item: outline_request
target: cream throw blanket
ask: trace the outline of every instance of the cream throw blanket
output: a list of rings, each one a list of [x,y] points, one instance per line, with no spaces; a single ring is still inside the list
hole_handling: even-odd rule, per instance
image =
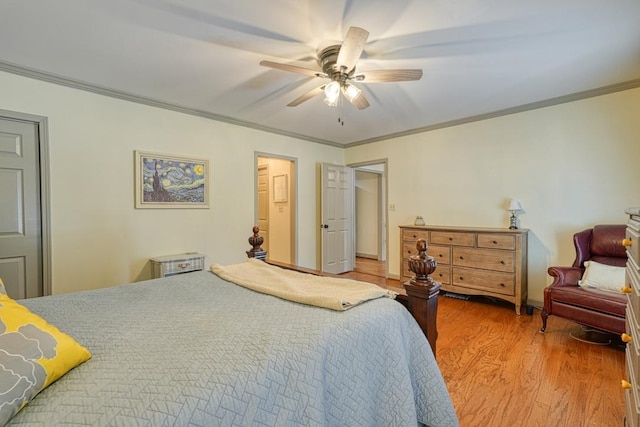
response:
[[[383,297],[395,298],[396,293],[369,283],[348,279],[318,276],[280,268],[255,259],[251,258],[245,263],[223,266],[213,263],[210,268],[217,275],[223,279],[255,291],[279,297],[288,300],[304,304],[327,308],[340,311],[348,309],[368,300]]]

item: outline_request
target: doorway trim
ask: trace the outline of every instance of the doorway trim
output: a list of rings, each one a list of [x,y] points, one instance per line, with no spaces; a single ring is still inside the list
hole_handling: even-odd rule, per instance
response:
[[[38,133],[38,145],[40,184],[40,204],[42,265],[42,290],[43,296],[51,295],[52,291],[51,239],[50,204],[50,177],[49,154],[48,131],[48,121],[47,117],[0,109],[0,117],[12,120],[30,122],[36,125]]]
[[[293,249],[293,254],[292,264],[297,266],[298,260],[298,158],[259,151],[254,151],[254,204],[254,224],[257,224],[258,218],[258,193],[256,185],[258,178],[258,161],[260,157],[279,159],[289,161],[293,163],[295,178],[292,183],[293,185],[293,200],[295,200],[294,206],[292,206],[293,211],[291,228]]]
[[[389,232],[388,225],[389,221],[388,217],[389,215],[387,207],[388,187],[388,161],[387,157],[382,159],[372,160],[348,164],[347,166],[352,168],[354,170],[363,169],[367,166],[378,165],[383,165],[382,180],[382,191],[379,209],[382,216],[382,224],[380,224],[380,232],[382,237],[384,238],[384,242],[380,248],[384,250],[385,268],[384,277],[389,278],[389,265],[388,261],[389,257]],[[355,187],[354,189],[354,198],[353,202],[355,207]],[[355,186],[355,178],[352,184]],[[354,240],[358,237],[354,235]],[[354,243],[354,251],[355,249],[355,241]]]

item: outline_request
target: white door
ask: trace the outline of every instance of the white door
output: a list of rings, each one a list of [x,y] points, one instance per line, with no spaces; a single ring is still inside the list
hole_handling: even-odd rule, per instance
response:
[[[1,118],[0,124],[0,275],[10,296],[18,299],[43,296],[42,261],[42,243],[40,205],[40,177],[38,128],[35,123]]]
[[[355,261],[354,237],[353,200],[353,169],[344,166],[322,163],[322,197],[322,221],[321,225],[322,243],[322,271],[337,274],[353,270]]]

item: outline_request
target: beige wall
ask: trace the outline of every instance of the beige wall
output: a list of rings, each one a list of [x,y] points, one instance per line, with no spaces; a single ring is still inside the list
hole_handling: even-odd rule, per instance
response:
[[[331,147],[111,98],[0,72],[0,109],[48,117],[49,126],[51,207],[52,274],[53,293],[61,293],[151,278],[150,257],[196,250],[207,255],[206,262],[235,263],[244,261],[254,219],[254,161],[256,151],[298,158],[299,212],[298,236],[300,240],[299,263],[307,267],[315,267],[316,228],[315,189],[317,162],[343,163],[343,150]],[[211,162],[211,209],[134,209],[133,192],[134,150],[140,150],[205,158]]]
[[[347,164],[382,158],[388,158],[388,203],[396,205],[396,210],[389,212],[389,273],[397,277],[399,273],[399,225],[412,224],[416,215],[422,215],[429,225],[508,227],[507,201],[513,197],[521,201],[526,212],[520,216],[521,227],[530,229],[529,238],[529,299],[534,302],[541,302],[543,288],[550,282],[545,270],[552,265],[567,265],[573,261],[574,251],[571,238],[573,233],[597,223],[625,223],[624,208],[640,205],[640,169],[637,164],[640,157],[640,88],[536,110],[346,149]]]

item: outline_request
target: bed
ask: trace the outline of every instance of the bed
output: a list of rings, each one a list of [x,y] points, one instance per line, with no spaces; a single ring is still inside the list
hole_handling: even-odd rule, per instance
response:
[[[412,425],[457,426],[458,422],[447,390],[428,341],[409,311],[395,300],[388,298],[375,298],[344,311],[337,311],[289,301],[254,291],[222,279],[209,270],[96,290],[24,300],[18,302],[69,335],[91,352],[91,358],[75,367],[44,389],[9,421],[7,425],[186,426],[299,426],[408,426]]]

